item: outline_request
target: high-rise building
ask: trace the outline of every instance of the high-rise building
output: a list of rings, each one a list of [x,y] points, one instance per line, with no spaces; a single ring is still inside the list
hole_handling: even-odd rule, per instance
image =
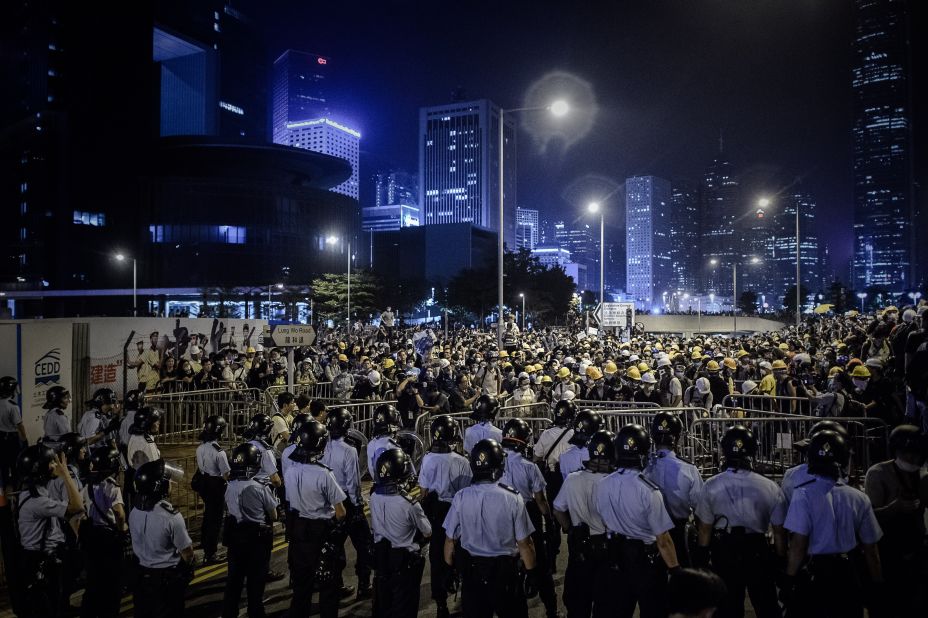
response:
[[[673,182],[671,190],[671,204],[670,247],[673,277],[672,287],[677,291],[695,293],[698,280],[697,276],[699,263],[701,259],[700,210],[700,198],[698,186],[693,182],[682,180]]]
[[[531,251],[539,244],[539,211],[535,209],[516,208],[516,248],[525,248]]]
[[[375,188],[375,206],[379,207],[398,204],[415,206],[418,214],[418,180],[416,176],[405,172],[391,171],[376,174],[374,178]]]
[[[287,125],[287,133],[283,144],[294,147],[301,148],[341,158],[347,160],[352,168],[352,175],[347,181],[335,187],[332,191],[357,199],[359,198],[359,145],[361,134],[355,130],[326,118],[292,122]]]
[[[577,222],[571,226],[563,221],[556,221],[553,226],[555,239],[557,246],[568,250],[574,263],[581,265],[577,286],[581,290],[598,290],[599,284],[599,234],[594,235],[591,224]]]
[[[671,249],[671,227],[672,195],[669,181],[653,176],[640,176],[626,179],[626,261],[627,273],[626,292],[642,309],[661,308],[674,288]]]
[[[720,150],[718,155],[706,170],[703,181],[701,234],[702,258],[695,266],[698,273],[702,274],[700,287],[707,291],[712,291],[721,295],[729,295],[733,294],[732,281],[732,265],[739,255],[735,226],[737,218],[743,209],[741,202],[740,188],[732,165],[725,156],[720,142]],[[714,259],[716,266],[709,266]]]
[[[911,106],[913,94],[910,69],[909,16],[906,0],[855,0],[856,24],[852,86],[854,101],[854,169],[855,191],[854,227],[855,235],[854,259],[855,285],[861,290],[875,285],[898,293],[914,285],[915,251]]]
[[[280,144],[287,144],[288,124],[330,117],[330,113],[326,82],[329,74],[331,59],[315,54],[290,49],[281,54],[275,61],[273,67],[272,100],[272,116],[271,120],[272,142]]]
[[[417,205],[403,204],[390,205],[362,208],[362,232],[374,232],[395,231],[407,227],[415,227],[420,225],[419,211]]]
[[[482,99],[420,109],[419,136],[419,169],[420,209],[423,225],[468,222],[489,230],[500,229],[499,216],[500,159],[499,148],[499,107],[490,101]],[[511,116],[506,118],[504,137],[505,177],[504,182],[505,208],[503,225],[505,242],[511,247],[515,247],[515,215],[517,199],[515,177],[515,126]]]
[[[787,289],[796,284],[796,214],[798,208],[799,218],[799,253],[801,285],[811,294],[819,293],[823,286],[822,275],[821,249],[816,228],[816,201],[810,194],[799,189],[777,199],[781,204],[770,218],[770,233],[767,238],[764,262],[765,285],[744,288],[770,294],[772,299],[782,300]]]

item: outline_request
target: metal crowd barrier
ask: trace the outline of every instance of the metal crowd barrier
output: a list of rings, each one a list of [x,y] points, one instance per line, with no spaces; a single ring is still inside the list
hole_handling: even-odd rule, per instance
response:
[[[260,412],[268,412],[261,390],[255,389],[211,389],[207,390],[157,394],[145,397],[144,405],[160,408],[164,413],[161,423],[161,430],[157,439],[159,444],[174,444],[195,441],[198,437],[206,418],[211,415],[220,415],[227,419],[229,435],[234,435],[245,427],[253,415]]]
[[[276,405],[277,397],[280,393],[290,391],[296,396],[304,394],[313,399],[333,399],[332,382],[318,382],[313,384],[296,384],[291,387],[284,385],[274,385],[270,386],[265,389],[265,397],[269,405]]]
[[[748,407],[752,409],[770,412],[785,413],[812,416],[816,404],[814,400],[804,397],[775,396],[763,395],[749,395],[731,394],[722,399],[721,405],[725,407]]]
[[[175,458],[167,458],[166,462],[184,471],[184,477],[182,481],[172,482],[168,499],[171,503],[184,517],[187,527],[192,539],[198,540],[202,524],[204,505],[202,498],[191,487],[190,481],[197,469],[196,455]]]
[[[576,400],[573,402],[580,408],[585,408],[601,410],[612,409],[630,409],[653,408],[660,408],[658,404],[651,402],[617,401]]]

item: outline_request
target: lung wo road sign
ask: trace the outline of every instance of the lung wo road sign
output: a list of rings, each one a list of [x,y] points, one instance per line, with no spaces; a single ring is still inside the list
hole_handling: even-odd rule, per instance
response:
[[[634,303],[605,302],[598,305],[594,311],[593,315],[601,327],[618,327],[630,329],[634,326]]]
[[[285,347],[308,346],[313,344],[316,335],[313,327],[308,325],[272,325],[268,335],[273,345],[277,347]]]

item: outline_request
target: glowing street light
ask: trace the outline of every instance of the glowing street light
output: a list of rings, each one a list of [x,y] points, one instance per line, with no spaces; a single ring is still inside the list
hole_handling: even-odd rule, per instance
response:
[[[524,293],[520,293],[519,296],[522,300],[522,331],[524,334],[525,330],[525,297]]]
[[[137,317],[137,262],[135,258],[128,258],[125,254],[118,252],[112,257],[119,262],[124,262],[131,259],[132,263],[133,273],[133,317]]]
[[[865,312],[864,311],[864,301],[868,295],[866,292],[861,292],[856,294],[856,296],[860,299],[861,307],[861,313]]]
[[[549,111],[556,117],[562,117],[569,113],[570,109],[568,102],[565,100],[556,100],[548,107]]]

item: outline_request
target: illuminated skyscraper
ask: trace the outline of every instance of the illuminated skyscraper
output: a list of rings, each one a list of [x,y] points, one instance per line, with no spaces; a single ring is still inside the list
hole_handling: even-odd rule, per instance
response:
[[[388,173],[379,173],[374,176],[375,190],[375,207],[401,204],[415,206],[418,213],[418,180],[416,176],[405,172],[393,171]]]
[[[697,289],[697,270],[701,257],[699,203],[699,191],[695,183],[684,181],[675,181],[672,186],[671,204],[672,202],[670,235],[671,239],[671,253],[673,276],[672,285],[676,291],[694,293]]]
[[[704,176],[701,231],[702,259],[696,266],[698,272],[703,274],[701,287],[706,291],[712,291],[721,295],[732,295],[732,285],[731,266],[739,253],[736,249],[737,240],[735,228],[737,218],[743,209],[741,202],[740,188],[732,165],[725,156],[720,144],[719,154],[708,168]],[[718,260],[718,266],[713,268],[708,265],[712,259]]]
[[[640,176],[626,179],[626,241],[627,293],[643,310],[663,306],[663,302],[674,289],[674,281],[671,251],[672,242],[671,237],[671,187],[669,181],[653,176]]]
[[[767,236],[764,263],[760,266],[765,274],[764,279],[765,285],[752,286],[743,288],[771,294],[773,299],[782,300],[786,290],[796,283],[796,236],[795,223],[796,211],[798,207],[800,222],[800,270],[801,284],[810,293],[817,293],[831,281],[823,281],[822,254],[816,228],[816,201],[810,194],[801,190],[797,190],[776,199],[779,205],[770,216],[770,231]],[[758,267],[744,268],[755,274]]]
[[[906,0],[856,0],[856,30],[852,87],[854,98],[854,169],[855,191],[854,227],[855,234],[854,261],[855,286],[859,289],[876,286],[899,292],[913,286],[915,253],[911,110],[912,88],[909,62],[908,13]]]
[[[516,208],[516,248],[525,248],[531,251],[539,244],[539,211],[535,209]]]
[[[420,211],[424,225],[466,222],[494,231],[499,230],[499,108],[489,100],[483,99],[420,109],[419,138],[419,167]],[[510,248],[515,247],[515,214],[517,201],[515,179],[515,127],[511,117],[507,117],[504,133],[505,186],[504,240]]]
[[[286,51],[275,60],[273,68],[272,99],[272,142],[280,144],[288,144],[287,125],[292,123],[330,117],[326,87],[326,83],[331,59],[315,54],[292,50]]]
[[[362,134],[355,130],[326,118],[322,118],[289,123],[286,126],[287,131],[281,143],[285,145],[302,148],[348,160],[352,168],[352,175],[347,181],[333,188],[332,191],[358,199],[359,195],[359,142]]]

